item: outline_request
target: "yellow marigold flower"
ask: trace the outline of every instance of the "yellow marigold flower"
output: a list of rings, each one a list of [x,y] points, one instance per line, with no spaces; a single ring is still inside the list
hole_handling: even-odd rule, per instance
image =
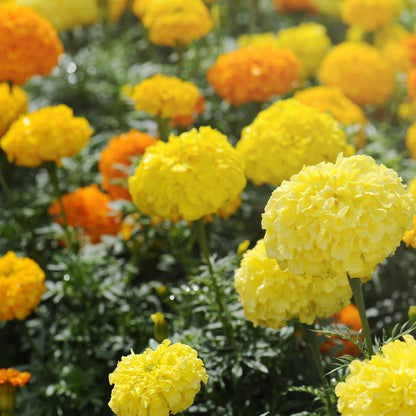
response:
[[[18,6],[14,4],[5,3],[0,5],[0,82],[9,81],[19,84],[23,84],[30,78],[35,75],[48,75],[58,63],[58,58],[63,52],[63,46],[55,29],[49,21],[28,7]]]
[[[277,329],[286,326],[286,321],[296,317],[304,324],[312,324],[317,317],[326,318],[338,312],[350,303],[352,293],[346,275],[336,276],[330,279],[308,276],[297,276],[280,268],[275,260],[267,257],[263,240],[259,240],[254,248],[243,255],[240,268],[235,271],[235,287],[243,306],[246,318],[256,326],[263,325]]]
[[[147,134],[134,129],[121,135],[113,137],[109,142],[106,148],[102,150],[98,166],[102,179],[102,188],[109,194],[112,199],[119,199],[132,200],[127,185],[128,170],[132,167],[133,158],[143,155],[147,147],[157,143],[157,139],[151,137]]]
[[[340,123],[344,126],[358,125],[360,127],[356,136],[354,143],[355,148],[360,148],[365,144],[364,126],[367,122],[367,120],[363,110],[348,98],[344,94],[341,90],[335,87],[321,86],[307,88],[301,91],[297,91],[294,96],[295,99],[303,104],[313,107],[323,112],[328,112]]]
[[[416,117],[416,100],[414,101],[401,103],[398,108],[398,114],[400,118],[408,120],[414,120]]]
[[[121,227],[121,214],[113,209],[109,206],[110,200],[109,196],[101,191],[96,184],[85,187],[79,188],[70,193],[63,195],[62,200],[67,219],[69,225],[76,228],[82,228],[86,236],[88,236],[92,244],[96,243],[100,241],[102,235],[117,235]],[[54,217],[56,222],[63,224],[60,205],[57,200],[48,209],[49,214]]]
[[[278,49],[273,45],[269,44],[265,46],[257,46],[253,45],[223,54],[219,56],[213,66],[209,68],[206,75],[209,82],[217,94],[229,103],[236,106],[252,101],[262,102],[268,101],[275,95],[284,95],[296,87],[300,65],[299,61],[289,49]]]
[[[354,153],[352,146],[348,145],[345,139],[345,135],[340,125],[331,115],[305,105],[293,99],[289,99],[276,102],[266,109],[258,114],[253,123],[243,129],[241,138],[236,147],[245,164],[246,175],[257,185],[268,183],[277,186],[285,179],[289,179],[291,175],[299,172],[304,165],[312,165],[322,161],[335,161],[340,152],[344,152],[350,155]]]
[[[141,18],[143,17],[146,11],[147,7],[152,1],[153,0],[133,0],[132,5],[131,5],[133,13],[138,17]]]
[[[198,89],[193,83],[186,81],[182,81],[180,78],[167,76],[161,74],[157,74],[136,85],[129,92],[127,88],[124,88],[123,92],[134,100],[135,104],[135,109],[138,111],[142,110],[155,116],[163,118],[172,119],[177,116],[191,115],[192,114],[200,96]]]
[[[0,142],[0,146],[6,154],[10,162],[14,162],[18,165],[30,167],[36,167],[47,161],[54,161],[59,164],[61,163],[61,158],[75,155],[86,145],[93,131],[90,127],[88,122],[85,118],[73,116],[73,110],[65,105],[57,105],[43,108],[35,112],[21,116],[10,127],[8,131],[3,137]]]
[[[335,389],[338,400],[337,407],[342,416],[403,415],[415,415],[416,391],[415,377],[416,371],[414,364],[416,359],[416,340],[410,335],[404,335],[402,340],[396,340],[382,346],[381,350],[369,359],[363,361],[357,360],[352,361],[349,366],[350,374],[346,377],[345,381],[338,384]]]
[[[211,127],[206,126],[183,133],[179,136],[170,135],[168,143],[160,141],[156,144],[147,148],[144,155],[133,176],[129,178],[129,188],[133,201],[144,214],[161,216],[165,218],[177,215],[189,221],[197,220],[205,215],[214,213],[227,202],[237,197],[245,186],[246,182],[243,164],[237,152],[229,143],[226,136]]]
[[[109,374],[109,383],[114,385],[109,406],[117,416],[146,416],[150,415],[165,416],[183,411],[192,405],[196,394],[200,391],[201,381],[206,385],[208,378],[202,360],[197,356],[197,352],[189,346],[181,343],[171,344],[171,340],[165,340],[154,350],[148,348],[143,354],[135,354],[132,350],[130,355],[122,357],[113,373]]]
[[[52,1],[48,0],[16,0],[16,3],[31,8],[50,21],[57,30],[67,30],[72,29],[78,26],[83,26],[91,24],[95,22],[98,16],[98,7],[97,0],[56,0]]]
[[[274,4],[278,11],[283,12],[292,12],[301,11],[316,12],[316,8],[312,0],[274,0]]]
[[[395,89],[395,85],[394,72],[389,62],[375,47],[363,42],[358,43],[348,42],[343,42],[332,48],[323,59],[318,75],[324,85],[337,87],[342,90],[345,95],[358,104],[381,104],[386,102],[393,93]]]
[[[23,320],[34,310],[35,310],[40,302],[42,296],[46,289],[44,284],[45,274],[36,262],[29,258],[18,258],[14,252],[10,251],[0,259],[0,299],[3,299],[0,303],[0,320],[7,321],[15,319]]]
[[[26,113],[28,102],[28,97],[25,91],[21,88],[16,85],[11,87],[6,83],[0,83],[0,106],[1,110],[0,115],[0,137],[4,135],[11,123],[17,119],[20,114]]]
[[[339,155],[335,164],[323,162],[315,166],[306,166],[297,174],[274,190],[266,206],[262,219],[262,226],[265,231],[265,244],[268,256],[276,259],[282,269],[288,268],[292,273],[300,275],[307,274],[322,277],[329,277],[348,274],[353,278],[370,279],[377,265],[397,248],[405,231],[411,228],[413,216],[416,212],[414,199],[403,184],[401,179],[395,171],[383,165],[377,165],[372,157],[361,155],[346,157]]]
[[[292,51],[301,62],[300,79],[305,79],[315,75],[324,56],[331,45],[331,41],[327,34],[325,26],[314,22],[308,22],[292,27],[279,30],[277,34],[276,43],[279,48],[286,48]]]
[[[406,146],[407,149],[412,159],[416,159],[416,122],[415,122],[408,128],[405,142]]]
[[[342,5],[341,10],[341,15],[342,19],[346,24],[359,26],[368,31],[373,31],[387,24],[398,17],[402,8],[401,0],[345,0]]]
[[[412,229],[406,231],[402,239],[406,246],[416,248],[416,214],[413,218],[413,224]],[[416,178],[413,178],[408,184],[408,189],[416,201]]]
[[[203,37],[210,32],[213,26],[213,22],[208,8],[202,0],[153,0],[147,5],[142,19],[144,27],[149,30],[149,38],[151,42],[157,45],[164,45],[173,47],[179,44],[185,44],[197,39]]]
[[[151,318],[154,323],[154,335],[156,340],[160,343],[165,339],[168,338],[169,331],[167,322],[166,322],[164,314],[160,312],[156,312],[156,313],[150,315]]]
[[[119,21],[123,13],[127,6],[127,0],[106,0],[107,4],[108,16],[108,18],[111,23],[115,23]]]

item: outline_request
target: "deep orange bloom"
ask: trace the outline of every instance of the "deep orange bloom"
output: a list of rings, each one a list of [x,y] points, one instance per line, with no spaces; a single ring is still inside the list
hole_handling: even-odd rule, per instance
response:
[[[21,372],[12,368],[0,368],[0,385],[3,384],[9,383],[14,386],[24,386],[30,378],[31,376],[32,375],[28,372]]]
[[[100,241],[102,235],[117,235],[121,226],[121,214],[113,210],[109,205],[110,197],[99,189],[97,185],[94,184],[86,187],[79,188],[73,192],[67,194],[62,197],[62,201],[67,218],[68,224],[73,227],[82,228],[86,236],[88,236],[92,244],[96,243]],[[56,222],[63,224],[60,207],[57,200],[48,209],[49,214],[55,217]]]
[[[17,84],[23,84],[31,77],[35,75],[48,75],[58,63],[58,58],[63,52],[63,46],[59,38],[56,30],[49,21],[31,9],[27,7],[7,3],[3,4],[0,4],[0,81],[11,81]]]
[[[316,7],[312,0],[275,0],[275,6],[279,12],[284,12],[307,11],[313,13],[317,11]]]
[[[414,67],[415,65],[416,67],[416,34],[409,34],[408,36],[404,37],[401,41],[401,45],[404,45],[408,53],[410,60]]]
[[[269,100],[275,95],[283,95],[290,91],[296,86],[300,64],[299,59],[288,49],[279,49],[273,45],[269,44],[264,46],[252,45],[220,55],[214,64],[207,72],[207,79],[217,94],[232,105],[237,106],[250,101],[264,102]]]
[[[146,148],[151,145],[157,143],[157,139],[151,137],[145,133],[133,129],[128,132],[121,135],[113,137],[109,142],[107,147],[102,152],[98,167],[102,177],[102,188],[109,194],[112,199],[119,199],[132,200],[127,185],[128,169],[132,164],[132,158],[137,157],[144,154]]]
[[[414,69],[412,69],[407,75],[407,92],[412,101],[416,99],[416,68]]]
[[[336,347],[341,349],[334,354],[335,356],[350,355],[356,357],[360,355],[361,353],[360,349],[351,341],[339,338],[334,335],[332,335],[328,341],[326,341],[320,345],[320,352],[329,354]],[[336,324],[340,324],[347,325],[353,333],[362,330],[362,325],[358,309],[355,305],[351,303],[339,312],[333,315]],[[356,335],[353,339],[357,339]]]

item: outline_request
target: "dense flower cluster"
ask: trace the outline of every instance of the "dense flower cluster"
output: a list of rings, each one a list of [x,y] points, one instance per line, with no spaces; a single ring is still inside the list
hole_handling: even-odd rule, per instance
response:
[[[257,185],[268,183],[277,186],[285,179],[298,172],[305,165],[312,165],[322,161],[335,161],[339,153],[343,152],[350,155],[354,153],[353,148],[347,144],[344,133],[339,123],[330,115],[303,104],[293,99],[288,99],[276,102],[266,109],[258,114],[253,123],[243,129],[241,139],[237,144],[236,149],[240,154],[245,164],[246,175]]]
[[[323,84],[341,89],[343,93],[357,104],[382,104],[394,93],[395,85],[394,72],[389,62],[375,47],[363,42],[343,42],[332,48],[323,59],[318,75]]]
[[[110,201],[110,197],[99,189],[97,185],[94,184],[86,187],[79,188],[70,193],[63,195],[62,202],[65,212],[68,224],[73,227],[82,229],[84,234],[88,237],[90,242],[94,244],[100,241],[102,235],[117,235],[121,226],[121,214],[117,211],[113,210],[109,205]],[[54,217],[56,222],[63,224],[63,220],[61,214],[60,204],[55,200],[48,210],[49,214]]]
[[[42,296],[46,289],[44,284],[45,274],[36,262],[29,258],[24,257],[19,259],[14,252],[10,251],[0,259],[0,300],[0,320],[7,321],[15,319],[23,320],[36,308],[40,302]]]
[[[213,28],[213,22],[208,8],[202,0],[152,0],[144,9],[144,13],[142,18],[143,24],[149,31],[149,38],[151,42],[157,45],[164,45],[174,47],[178,44],[185,44],[205,36]]]
[[[361,148],[365,141],[364,130],[363,126],[367,123],[367,120],[363,110],[346,96],[341,90],[335,87],[321,86],[314,87],[310,87],[295,93],[294,98],[301,103],[315,108],[323,112],[328,112],[340,123],[344,126],[359,125],[360,127],[357,137],[354,143],[356,148]]]
[[[57,30],[67,30],[72,29],[78,26],[82,26],[94,23],[98,16],[97,0],[56,0],[52,1],[48,0],[16,0],[17,3],[31,8],[50,21]]]
[[[22,372],[17,370],[13,368],[0,368],[0,385],[8,383],[12,385],[12,386],[16,386],[18,385],[22,387],[23,386],[27,383],[31,376],[32,375],[28,372]]]
[[[0,4],[0,82],[9,81],[19,84],[23,84],[31,77],[35,75],[48,75],[58,63],[58,58],[63,52],[63,46],[59,38],[56,30],[49,21],[31,9],[27,7],[6,3]]]
[[[403,335],[403,341],[396,340],[381,347],[381,352],[364,361],[354,360],[349,365],[350,374],[346,377],[345,381],[338,384],[335,389],[338,400],[338,410],[342,416],[402,415],[415,415],[416,391],[415,379],[416,375],[415,363],[416,359],[416,340],[410,335]]]
[[[378,264],[394,251],[399,244],[405,231],[411,228],[413,216],[416,212],[414,200],[395,171],[375,162],[370,156],[361,155],[346,157],[339,155],[335,163],[321,163],[315,166],[306,166],[297,174],[274,190],[266,206],[262,219],[262,226],[265,231],[265,244],[268,256],[276,259],[282,268],[287,268],[294,274],[308,274],[321,277],[331,277],[348,273],[351,277],[366,280],[370,278]]]
[[[283,12],[308,11],[311,12],[315,12],[316,10],[313,0],[274,0],[275,7],[276,7],[278,11]]]
[[[205,215],[214,213],[227,202],[236,198],[245,186],[246,182],[243,164],[237,152],[229,143],[226,136],[211,127],[206,126],[183,133],[179,136],[170,135],[168,143],[160,141],[155,145],[147,148],[144,155],[133,176],[129,178],[129,188],[133,201],[142,212],[149,215],[156,215],[166,218],[177,215],[189,221],[197,220]]]
[[[11,125],[8,131],[3,137],[0,142],[0,146],[7,155],[9,161],[14,162],[18,165],[30,167],[35,167],[47,161],[54,161],[61,164],[61,158],[75,155],[88,143],[89,139],[93,132],[85,118],[73,116],[73,110],[65,105],[57,105],[43,108],[35,112],[22,116]]]
[[[279,48],[286,48],[292,51],[301,62],[300,78],[305,79],[315,75],[324,56],[331,45],[331,41],[327,34],[325,26],[314,22],[309,22],[300,24],[301,25],[279,30],[276,37],[276,43]]]
[[[147,134],[134,129],[121,135],[113,137],[109,142],[106,148],[102,151],[98,166],[102,177],[102,188],[109,194],[112,199],[121,199],[132,200],[127,185],[128,170],[131,166],[133,162],[133,158],[138,157],[144,154],[146,148],[151,145],[157,143],[157,139],[151,137]]]
[[[399,16],[401,9],[401,0],[345,0],[342,5],[341,13],[342,19],[346,24],[360,27],[367,31],[373,31],[387,24]]]
[[[220,55],[212,67],[207,70],[207,79],[217,94],[229,103],[235,106],[251,101],[268,101],[275,95],[283,95],[290,91],[296,86],[300,65],[299,61],[289,49],[277,49],[272,43],[264,46],[249,46]]]
[[[405,141],[406,147],[412,159],[416,159],[416,122],[414,122],[407,130],[406,138]]]
[[[0,115],[0,137],[4,135],[11,123],[16,120],[18,116],[26,112],[28,103],[28,97],[26,93],[23,89],[16,85],[11,87],[6,83],[0,83],[0,106],[1,110]]]
[[[198,89],[193,83],[181,80],[180,78],[167,76],[161,74],[157,74],[149,78],[134,86],[130,91],[126,87],[123,92],[135,101],[135,109],[138,111],[142,110],[153,115],[163,118],[172,119],[177,116],[193,115],[192,114],[200,96]]]
[[[207,384],[208,378],[202,360],[197,356],[197,352],[187,345],[180,343],[171,344],[171,340],[165,340],[154,350],[148,348],[143,354],[136,354],[132,351],[130,355],[122,357],[113,373],[109,374],[109,382],[114,385],[109,406],[117,416],[142,416],[155,415],[166,416],[184,411],[191,406],[196,395],[200,391],[201,382]]]
[[[243,306],[246,318],[256,326],[263,325],[277,329],[286,326],[286,321],[293,318],[298,318],[302,323],[311,324],[315,321],[316,317],[329,317],[350,303],[352,293],[346,276],[337,276],[332,279],[319,278],[308,276],[297,276],[280,268],[275,260],[267,257],[263,240],[259,240],[254,248],[246,252],[243,256],[240,267],[235,272],[235,287]]]

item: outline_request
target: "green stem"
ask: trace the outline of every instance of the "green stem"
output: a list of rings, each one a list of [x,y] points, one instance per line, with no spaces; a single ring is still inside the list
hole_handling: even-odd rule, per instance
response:
[[[4,176],[1,167],[0,170],[0,185],[7,197],[7,198],[12,206],[14,207],[15,206],[13,196],[11,191]]]
[[[315,333],[310,325],[302,324],[304,329],[305,338],[306,338],[307,345],[310,351],[318,374],[323,384],[327,386],[328,382],[325,376],[322,364],[321,354],[320,354],[318,341],[316,331]]]
[[[169,141],[168,140],[170,127],[170,122],[171,120],[167,118],[163,118],[156,115],[155,119],[158,129],[158,133],[159,139],[165,142]]]
[[[185,45],[186,44],[181,43],[177,43],[175,48],[178,55],[177,66],[177,75],[180,77],[184,76],[183,75],[184,65]]]
[[[349,283],[353,294],[356,305],[358,309],[362,325],[367,347],[368,356],[367,358],[374,354],[369,325],[366,313],[362,288],[362,284],[361,279],[357,278],[351,278],[347,273]]]
[[[57,200],[60,207],[61,212],[61,216],[63,223],[64,232],[65,232],[68,244],[71,250],[75,253],[77,252],[75,245],[73,241],[72,236],[69,230],[67,217],[65,209],[62,200],[61,192],[60,191],[57,170],[57,166],[55,162],[45,162],[44,165],[47,171]]]
[[[230,345],[234,347],[235,342],[231,326],[226,315],[221,291],[217,277],[211,262],[210,257],[209,248],[204,225],[203,218],[201,218],[194,222],[194,227],[195,233],[205,261],[207,265],[211,279],[212,284],[214,289],[215,297],[219,313],[219,315],[225,334]]]

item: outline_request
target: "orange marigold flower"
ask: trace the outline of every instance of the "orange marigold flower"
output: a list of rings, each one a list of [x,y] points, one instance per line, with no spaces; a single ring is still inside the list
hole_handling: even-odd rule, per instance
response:
[[[26,93],[23,89],[16,85],[14,85],[11,87],[6,83],[1,83],[0,86],[0,137],[5,134],[10,124],[18,118],[18,116],[26,112],[28,103],[28,97]]]
[[[311,0],[275,0],[275,6],[279,12],[284,12],[307,11],[312,13],[316,12],[316,7],[313,1]]]
[[[407,92],[409,96],[412,100],[415,100],[416,98],[416,68],[414,69],[412,69],[407,75]]]
[[[113,210],[109,205],[110,201],[110,197],[99,189],[97,185],[93,184],[76,190],[63,196],[62,201],[69,226],[83,229],[84,234],[89,237],[91,243],[98,243],[103,235],[117,235],[121,226],[121,214]],[[55,217],[56,222],[63,224],[59,202],[55,200],[48,210],[49,214]]]
[[[284,95],[296,87],[300,65],[299,61],[291,51],[286,49],[277,49],[274,45],[269,44],[264,46],[251,45],[237,50],[220,55],[212,67],[207,70],[207,79],[217,94],[232,105],[237,106],[250,101],[264,102],[269,100],[275,95]]]
[[[361,105],[368,104],[383,104],[388,100],[395,90],[395,81],[393,68],[387,59],[373,46],[364,42],[343,42],[332,48],[327,54],[322,61],[318,75],[322,82],[328,86],[338,87],[349,98],[356,103]]]
[[[410,59],[413,65],[416,66],[416,34],[410,34],[402,39],[401,40],[401,44],[405,46],[409,54]]]
[[[45,274],[35,261],[27,257],[19,258],[14,252],[10,251],[0,259],[0,320],[7,321],[15,319],[23,320],[36,308],[40,302],[42,296],[46,289],[44,284]]]
[[[157,139],[151,137],[147,134],[134,129],[121,135],[113,137],[109,142],[107,147],[102,151],[98,166],[102,177],[102,188],[109,194],[112,199],[120,199],[131,200],[131,196],[128,190],[127,178],[131,172],[128,171],[132,164],[132,158],[137,157],[144,154],[146,148],[151,145],[157,143]]]
[[[28,7],[13,5],[15,4],[0,4],[0,81],[11,81],[18,84],[23,84],[31,77],[35,75],[48,75],[58,63],[58,58],[63,52],[63,46],[59,38],[56,30],[49,21]]]
[[[28,372],[21,372],[12,368],[0,368],[0,385],[3,384],[9,383],[13,386],[17,386],[18,385],[22,387],[23,386],[27,383],[31,376],[32,375]]]

